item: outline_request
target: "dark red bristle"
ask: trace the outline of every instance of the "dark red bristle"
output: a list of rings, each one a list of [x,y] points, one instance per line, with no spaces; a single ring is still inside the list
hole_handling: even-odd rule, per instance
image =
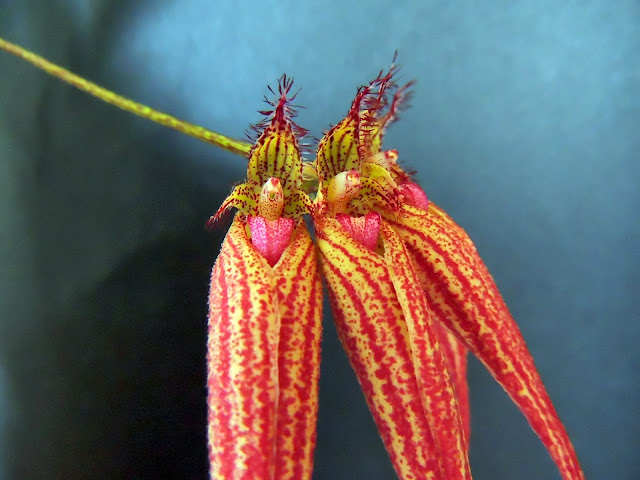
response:
[[[300,142],[307,135],[308,131],[295,123],[292,119],[297,116],[297,109],[302,107],[291,103],[296,97],[300,91],[300,89],[290,96],[290,93],[294,82],[293,78],[283,74],[278,81],[277,93],[274,87],[267,86],[268,90],[275,98],[271,99],[266,96],[264,98],[265,103],[271,107],[270,109],[260,110],[259,113],[265,117],[262,120],[254,124],[250,125],[249,129],[245,130],[245,135],[252,143],[257,144],[266,130],[276,122],[288,123],[297,141]]]
[[[217,212],[209,218],[205,225],[205,227],[208,231],[212,231],[216,228],[227,229],[230,222],[228,221],[230,216],[232,212],[231,208],[223,204]]]
[[[411,89],[415,84],[415,80],[412,80],[396,91],[394,95],[387,114],[387,121],[397,120],[398,116],[400,112],[405,110],[409,107],[409,103],[412,97],[413,93]]]
[[[348,113],[348,116],[354,118],[359,117],[363,104],[366,104],[369,100],[369,98],[372,94],[372,89],[370,85],[366,86],[360,86],[357,91],[356,96],[354,100]]]

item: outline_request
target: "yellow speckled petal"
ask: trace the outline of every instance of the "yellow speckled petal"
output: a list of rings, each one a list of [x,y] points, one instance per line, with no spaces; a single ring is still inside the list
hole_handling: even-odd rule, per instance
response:
[[[368,404],[397,473],[402,480],[470,478],[460,417],[453,391],[434,332],[426,332],[428,323],[414,321],[418,317],[428,317],[426,300],[418,284],[410,262],[399,239],[391,229],[383,227],[382,243],[385,251],[384,258],[353,240],[335,218],[315,217],[322,268],[326,278],[335,320],[340,338],[360,382]]]
[[[312,469],[317,405],[321,327],[321,288],[314,248],[304,223],[300,222],[292,235],[291,242],[273,269],[251,244],[242,219],[236,217],[212,272],[209,303],[208,376],[209,425],[208,429],[210,466],[212,479],[310,479]]]
[[[469,389],[467,378],[467,363],[468,351],[464,344],[458,340],[456,336],[445,327],[441,320],[438,320],[434,311],[429,312],[434,319],[434,326],[438,334],[438,339],[441,346],[447,368],[453,383],[463,424],[467,451],[469,448],[471,427]]]
[[[492,278],[470,239],[463,229],[431,202],[427,211],[407,205],[400,214],[388,219],[404,242],[415,262],[422,286],[437,317],[482,361],[519,407],[550,453],[565,480],[583,480],[584,476],[572,445],[545,389],[520,331],[508,310]]]
[[[440,336],[429,313],[426,299],[409,255],[401,240],[392,228],[383,221],[381,231],[385,260],[388,267],[398,300],[402,308],[407,325],[415,373],[425,411],[440,453],[446,480],[455,479],[471,478],[467,455],[467,444],[464,434],[464,428],[453,382],[449,375],[449,370],[440,345]]]
[[[318,407],[321,338],[322,328],[322,285],[319,273],[315,247],[305,225],[302,221],[294,233],[291,242],[274,268],[281,320],[279,356],[279,385],[280,393],[278,402],[276,480],[306,480],[312,478],[313,458],[316,442],[316,423]]]

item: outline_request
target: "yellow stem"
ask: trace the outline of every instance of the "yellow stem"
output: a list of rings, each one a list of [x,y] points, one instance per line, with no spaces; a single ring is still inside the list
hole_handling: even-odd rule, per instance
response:
[[[0,38],[0,49],[19,57],[36,67],[57,78],[99,99],[131,113],[150,120],[163,126],[171,128],[228,151],[245,157],[253,146],[249,143],[231,138],[177,118],[126,98],[85,79],[67,70],[24,48]]]

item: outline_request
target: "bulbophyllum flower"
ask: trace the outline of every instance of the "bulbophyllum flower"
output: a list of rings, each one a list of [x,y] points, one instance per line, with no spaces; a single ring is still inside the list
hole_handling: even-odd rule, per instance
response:
[[[213,269],[209,301],[208,373],[209,453],[211,478],[218,479],[302,479],[311,477],[316,434],[322,307],[322,288],[312,241],[302,216],[311,211],[312,205],[308,195],[301,191],[302,163],[296,135],[305,134],[290,119],[291,113],[286,97],[292,82],[283,77],[280,84],[280,99],[271,112],[264,112],[273,118],[265,125],[249,155],[247,181],[234,189],[212,221],[232,206],[238,211]]]
[[[293,123],[287,96],[292,84],[283,77],[278,97],[249,156],[248,181],[236,188],[213,219],[232,206],[239,210],[213,271],[210,301],[209,373],[210,443],[213,478],[310,478],[312,457],[279,447],[289,434],[288,422],[304,417],[298,441],[312,442],[317,404],[302,391],[317,393],[318,372],[320,292],[316,259],[299,215],[310,214],[315,232],[320,270],[325,279],[336,327],[398,476],[404,480],[429,478],[447,480],[471,478],[468,456],[470,426],[466,360],[468,350],[477,356],[518,405],[551,454],[565,480],[584,478],[572,446],[548,397],[522,337],[467,233],[438,208],[398,165],[398,152],[380,148],[385,129],[396,117],[407,94],[407,87],[397,88],[393,82],[394,68],[358,90],[347,116],[320,139],[314,162],[303,166],[298,145],[303,131]],[[240,313],[219,308],[234,288],[222,280],[226,275],[238,282],[235,305],[296,306],[281,312],[280,321],[259,321],[253,309]],[[249,350],[257,364],[240,368],[231,361],[223,363],[217,359],[230,353],[218,340],[229,329],[237,329],[247,325],[244,335],[259,347],[247,348],[240,332],[236,362],[247,366]],[[269,379],[271,405],[255,404],[238,392],[249,391]],[[289,186],[273,196],[278,199],[277,216],[263,217],[265,190],[281,183]],[[298,326],[301,340],[295,345],[272,327],[277,324]],[[287,302],[269,300],[269,296],[282,299],[292,292],[286,278],[295,278],[296,292],[302,295]],[[237,385],[220,390],[220,377],[229,377],[229,371],[238,372]],[[283,411],[272,386],[298,409]],[[291,391],[290,370],[308,369]],[[276,276],[275,287],[265,288],[255,278],[255,271],[262,280]],[[303,240],[306,263],[291,250]],[[301,191],[303,170],[315,191]],[[307,359],[305,367],[279,359]],[[297,465],[297,476],[279,465]],[[265,336],[261,344],[254,340],[259,331]],[[221,417],[220,404],[230,411]],[[247,271],[244,284],[238,271]],[[232,424],[234,434],[224,434]],[[304,308],[313,302],[315,309]]]
[[[311,479],[318,404],[322,305],[322,276],[325,280],[337,330],[399,479],[461,480],[471,478],[468,458],[470,427],[466,361],[469,350],[481,361],[519,407],[548,450],[564,480],[579,480],[585,478],[566,432],[548,396],[527,347],[492,278],[465,231],[434,203],[398,164],[399,152],[382,148],[383,134],[403,106],[409,85],[398,89],[393,80],[395,66],[358,90],[346,117],[322,137],[312,163],[303,161],[300,145],[306,131],[294,124],[290,80],[283,76],[264,122],[256,126],[257,138],[252,146],[180,120],[110,92],[1,38],[0,47],[89,93],[126,110],[237,153],[248,154],[247,180],[234,189],[210,222],[216,222],[230,209],[237,210],[212,271],[208,321],[208,436],[211,479]],[[316,237],[315,245],[304,218],[310,217]]]

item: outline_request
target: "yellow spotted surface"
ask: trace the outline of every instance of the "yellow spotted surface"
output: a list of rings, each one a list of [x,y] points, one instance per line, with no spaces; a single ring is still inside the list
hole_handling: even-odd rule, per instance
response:
[[[209,332],[207,352],[208,363],[209,449],[211,477],[215,479],[307,479],[311,477],[317,410],[321,324],[321,289],[314,247],[303,223],[294,230],[291,242],[274,268],[252,247],[241,218],[237,216],[227,235],[212,273],[209,301]]]
[[[466,232],[438,207],[431,202],[427,211],[408,206],[397,215],[388,219],[406,246],[414,261],[423,288],[437,317],[452,331],[463,344],[481,360],[518,406],[551,454],[565,480],[576,480],[584,478],[573,447],[548,395],[521,334],[505,304],[491,276]]]
[[[467,446],[462,419],[453,382],[440,343],[440,335],[430,314],[428,305],[411,259],[399,236],[390,226],[383,222],[381,232],[385,260],[407,325],[414,369],[425,413],[427,417],[438,448],[446,479],[470,479],[471,475],[467,455]]]
[[[467,379],[467,364],[468,350],[460,340],[450,331],[445,327],[443,321],[438,319],[436,311],[431,309],[430,313],[434,320],[434,324],[443,353],[446,365],[454,386],[460,412],[462,419],[467,451],[469,451],[471,426],[470,411],[469,386]]]
[[[369,406],[396,471],[402,480],[419,479],[453,479],[470,478],[460,418],[450,382],[433,332],[424,333],[425,325],[415,325],[415,317],[428,315],[425,298],[411,273],[411,264],[391,228],[384,230],[383,244],[390,256],[380,256],[354,241],[334,218],[316,217],[317,240],[323,272],[326,278],[334,317],[340,338],[361,385]],[[438,394],[432,397],[430,389],[438,390]],[[398,295],[399,288],[408,289]],[[411,336],[424,334],[419,338]]]

